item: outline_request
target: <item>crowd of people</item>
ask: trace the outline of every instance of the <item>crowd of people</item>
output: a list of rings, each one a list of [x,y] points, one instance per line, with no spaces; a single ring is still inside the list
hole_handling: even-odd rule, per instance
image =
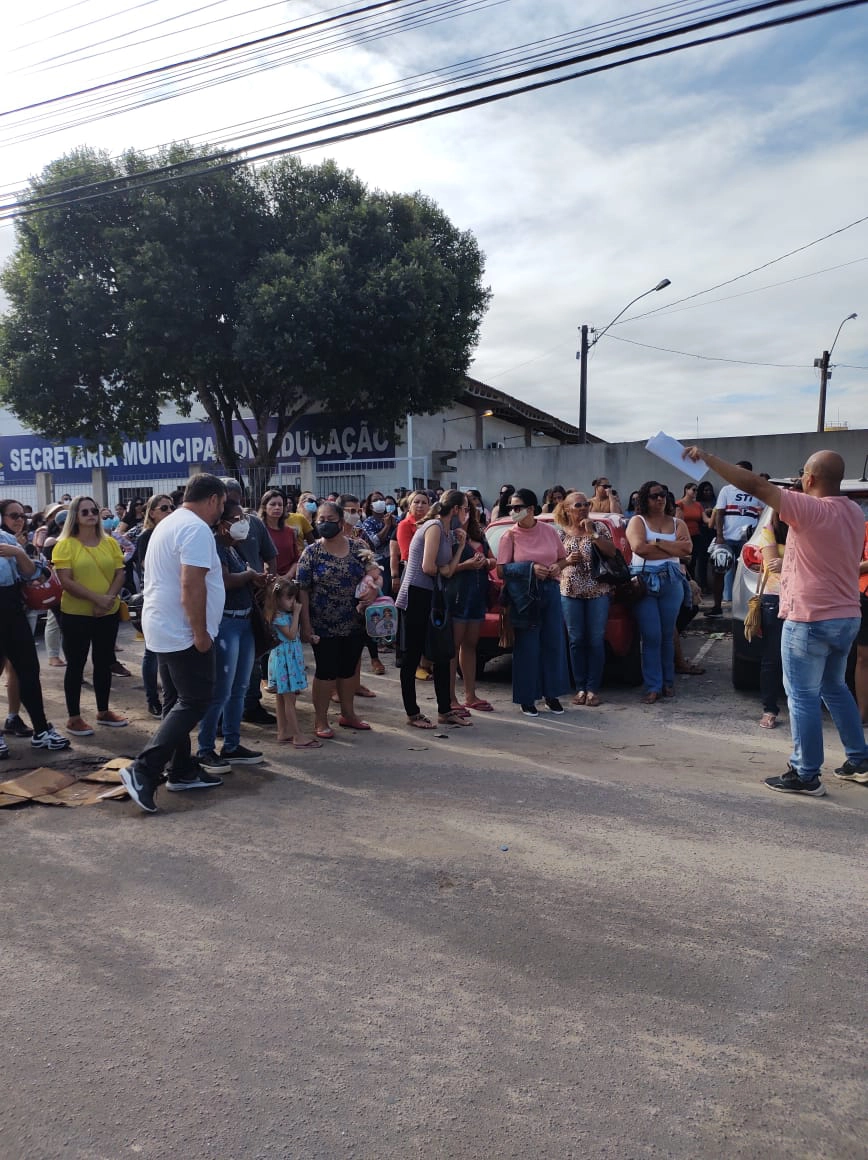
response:
[[[476,687],[476,652],[486,615],[498,613],[503,647],[512,647],[512,697],[524,717],[564,713],[563,697],[591,709],[601,705],[606,631],[613,600],[628,599],[640,637],[644,703],[651,705],[675,696],[676,673],[702,673],[682,656],[678,630],[696,611],[703,592],[712,596],[706,616],[720,616],[736,558],[767,504],[775,513],[762,532],[762,729],[776,728],[785,689],[796,748],[787,771],[771,788],[820,794],[816,723],[805,706],[823,696],[845,743],[848,759],[839,775],[868,782],[868,757],[858,713],[864,718],[868,544],[862,519],[858,558],[832,609],[848,616],[827,618],[792,593],[804,586],[804,550],[797,580],[787,575],[795,528],[816,517],[813,503],[836,498],[828,459],[811,476],[806,465],[798,501],[743,463],[730,466],[693,448],[727,483],[716,497],[708,481],[686,484],[680,499],[662,482],[647,480],[623,506],[608,477],[595,478],[587,492],[554,484],[543,496],[505,483],[490,510],[477,489],[313,496],[270,489],[249,509],[240,482],[202,474],[171,494],[156,494],[108,509],[86,496],[72,497],[35,515],[15,499],[0,501],[0,658],[6,663],[9,703],[5,734],[30,738],[33,747],[60,750],[71,742],[45,719],[36,649],[21,588],[53,573],[61,589],[59,605],[48,612],[45,643],[50,664],[64,665],[65,733],[77,738],[95,733],[81,706],[85,664],[92,660],[95,726],[123,728],[129,721],[110,707],[119,621],[133,592],[141,592],[142,675],[148,712],[161,721],[156,733],[123,776],[131,796],[149,812],[163,780],[171,792],[215,786],[234,765],[259,764],[264,754],[242,743],[242,721],[275,726],[278,742],[303,750],[320,748],[338,729],[370,731],[355,701],[377,695],[360,680],[366,650],[373,673],[385,672],[381,652],[394,652],[408,727],[472,726],[474,714],[493,712]],[[854,599],[860,628],[859,708],[837,675],[822,671],[815,692],[801,690],[786,645],[794,623],[852,618]],[[307,733],[300,724],[295,699],[308,688],[302,644],[313,649],[313,728]],[[436,723],[419,708],[417,685],[433,680]],[[853,511],[826,503],[820,510],[854,524]],[[836,638],[836,665],[852,627],[849,622]],[[263,707],[263,689],[275,696],[275,715]]]

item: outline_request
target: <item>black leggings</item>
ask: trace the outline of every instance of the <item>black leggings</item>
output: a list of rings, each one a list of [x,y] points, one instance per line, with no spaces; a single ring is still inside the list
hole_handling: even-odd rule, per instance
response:
[[[0,662],[7,661],[18,676],[21,700],[29,715],[35,733],[41,733],[47,728],[39,672],[39,664],[32,632],[26,619],[18,586],[0,587]]]
[[[403,654],[400,671],[403,704],[408,717],[416,716],[420,712],[416,696],[416,670],[424,653],[432,599],[432,591],[411,584],[408,588],[408,603],[402,619],[403,629]],[[450,661],[434,663],[433,673],[438,712],[443,715],[450,711]]]
[[[62,613],[61,619],[63,647],[67,662],[64,678],[64,690],[69,717],[80,716],[80,700],[84,667],[90,652],[93,666],[93,683],[97,712],[108,711],[112,675],[111,670],[115,660],[115,645],[119,620],[118,613],[100,617]]]

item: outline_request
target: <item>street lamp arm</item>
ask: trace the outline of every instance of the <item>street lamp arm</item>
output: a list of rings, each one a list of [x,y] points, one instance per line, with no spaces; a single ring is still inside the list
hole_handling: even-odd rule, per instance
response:
[[[589,346],[593,347],[618,320],[638,301],[651,293],[659,291],[665,288],[671,284],[669,279],[664,278],[654,287],[640,294],[626,305],[610,322],[604,329],[596,334]]]
[[[833,351],[844,324],[848,321],[856,319],[859,316],[854,312],[843,319],[839,326],[832,344],[829,351],[830,358]]]

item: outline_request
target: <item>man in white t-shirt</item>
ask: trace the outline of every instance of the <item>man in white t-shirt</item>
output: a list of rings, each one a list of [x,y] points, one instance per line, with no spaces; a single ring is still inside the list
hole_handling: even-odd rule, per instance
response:
[[[224,607],[225,593],[222,570],[212,529],[222,515],[226,494],[225,484],[212,474],[193,475],[185,489],[183,505],[156,525],[148,545],[142,623],[147,649],[157,654],[163,694],[163,717],[159,728],[131,765],[120,772],[131,798],[146,812],[156,812],[155,791],[164,778],[168,761],[168,788],[172,791],[205,788],[222,784],[221,779],[202,770],[191,754],[190,733],[203,716],[211,701],[215,677],[215,643]]]
[[[713,607],[704,614],[710,616],[722,616],[721,600],[731,601],[733,580],[739,555],[745,542],[749,539],[765,507],[763,501],[731,484],[726,484],[719,492],[714,509],[716,544],[726,544],[732,554],[733,561],[727,573],[713,573],[712,580]],[[747,461],[739,461],[736,466],[752,473],[752,464]]]

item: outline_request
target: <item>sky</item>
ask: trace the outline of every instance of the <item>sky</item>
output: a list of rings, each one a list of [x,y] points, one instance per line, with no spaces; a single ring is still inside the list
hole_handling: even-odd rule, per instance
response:
[[[462,228],[474,231],[486,258],[486,280],[494,294],[469,374],[573,423],[578,422],[578,336],[582,323],[602,330],[626,304],[667,277],[672,285],[641,300],[591,349],[588,430],[610,441],[642,439],[661,429],[685,438],[814,430],[817,422],[818,374],[813,365],[847,316],[832,357],[826,420],[868,429],[868,220],[841,231],[868,213],[868,6],[639,63],[422,123],[302,153],[307,162],[331,157],[376,189],[426,193]],[[241,122],[331,98],[637,12],[637,1],[453,0],[442,11],[453,18],[376,40],[355,36],[340,48],[185,96],[166,78],[160,103],[39,136],[17,115],[0,116],[3,197],[74,146],[148,149],[175,139],[220,140]],[[224,44],[317,18],[351,4],[230,0],[213,3],[35,0],[5,9],[0,57],[0,108],[5,111]],[[839,229],[837,235],[711,293],[701,293]],[[14,230],[0,223],[0,261],[14,250]],[[65,107],[49,106],[45,129],[57,125]]]

